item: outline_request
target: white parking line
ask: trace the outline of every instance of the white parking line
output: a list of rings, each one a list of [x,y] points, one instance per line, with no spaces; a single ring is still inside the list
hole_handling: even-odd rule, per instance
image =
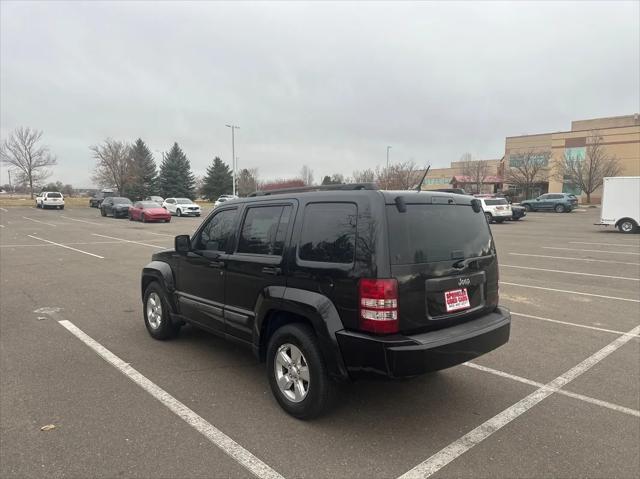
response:
[[[171,235],[162,233],[157,233],[148,231],[150,232],[147,233],[154,235],[162,236],[173,237],[171,238],[175,237],[175,235]]]
[[[93,233],[93,236],[105,237],[106,238],[122,241],[123,242],[137,244],[150,247],[162,249],[166,249],[166,247],[165,246],[161,246],[130,240],[119,238],[98,234]]]
[[[58,323],[65,328],[95,352],[103,359],[110,364],[160,402],[175,414],[200,433],[238,463],[259,478],[272,479],[285,479],[281,475],[221,431],[146,377],[85,333],[68,320],[59,320]]]
[[[569,244],[574,244],[595,245],[615,246],[624,247],[629,247],[638,248],[640,247],[640,243],[634,245],[632,244],[609,243],[587,242],[573,241],[570,241]]]
[[[640,303],[640,300],[636,299],[616,297],[603,295],[593,294],[589,293],[558,289],[542,287],[537,286],[506,282],[500,281],[500,284],[529,288],[557,292],[594,297],[623,301],[633,302]]]
[[[84,220],[77,219],[71,218],[63,215],[59,215],[63,218],[74,221],[79,222],[90,224],[94,225],[103,226],[104,224],[92,222]]]
[[[0,227],[3,228],[6,226],[0,224]]]
[[[95,257],[100,259],[104,259],[104,257],[99,255],[98,255],[78,249],[58,243],[57,243],[44,239],[31,235],[27,235],[28,237],[58,246],[64,248],[72,250],[81,253]]]
[[[561,389],[557,389],[555,392],[559,394],[577,399],[619,412],[631,415],[636,417],[640,417],[640,411],[622,406],[612,403],[587,396],[581,394],[575,393]],[[463,363],[463,365],[501,377],[509,379],[536,387],[542,388],[546,387],[544,384],[502,371],[473,363],[467,362],[468,363]]]
[[[593,262],[613,264],[620,264],[629,265],[640,266],[640,263],[629,262],[625,262],[609,260],[605,260],[585,258],[565,257],[552,256],[544,255],[531,254],[519,253],[508,253],[509,255],[531,257],[546,258],[550,259],[569,260],[576,261]]]
[[[4,212],[8,212],[8,210],[4,208],[0,207],[0,210]]]
[[[120,244],[125,243],[122,241],[97,241],[93,242],[79,242],[59,243],[64,246],[71,245],[82,245],[105,244]],[[6,248],[27,247],[49,247],[54,245],[52,244],[9,244],[5,245],[0,245],[0,248]]]
[[[637,278],[614,276],[596,274],[588,273],[576,272],[559,270],[540,268],[511,265],[507,265],[502,263],[501,262],[500,267],[514,268],[530,270],[549,272],[567,274],[587,276],[597,277],[604,278],[625,280],[630,281],[640,281],[639,277]]]
[[[618,335],[626,335],[631,334],[620,331],[613,330],[586,325],[547,318],[525,314],[511,311],[512,316],[513,315],[544,321],[560,324],[583,328],[597,331],[610,333]],[[639,338],[640,338],[640,335],[631,335]]]
[[[21,217],[30,221],[46,225],[56,227],[57,225],[49,223],[48,223],[41,221],[26,217]]]
[[[601,250],[579,249],[572,248],[556,247],[542,247],[542,249],[563,250],[571,251],[575,252],[579,251],[580,252],[593,252],[597,253],[618,254],[633,255],[640,256],[640,253],[630,252],[624,251],[626,252],[608,251]]]
[[[474,447],[542,401],[590,369],[632,339],[629,334],[618,338],[576,366],[555,379],[539,388],[535,391],[513,405],[499,413],[471,431],[433,455],[423,462],[401,476],[400,479],[416,479],[429,477]],[[640,325],[628,332],[637,335],[640,331]]]

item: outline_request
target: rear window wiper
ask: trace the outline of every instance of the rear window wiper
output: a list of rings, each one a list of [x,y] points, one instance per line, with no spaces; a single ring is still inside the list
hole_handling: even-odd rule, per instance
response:
[[[458,269],[462,269],[469,265],[469,264],[480,260],[490,258],[494,256],[492,255],[485,255],[487,256],[482,256],[464,259],[457,261],[452,265],[453,267]]]

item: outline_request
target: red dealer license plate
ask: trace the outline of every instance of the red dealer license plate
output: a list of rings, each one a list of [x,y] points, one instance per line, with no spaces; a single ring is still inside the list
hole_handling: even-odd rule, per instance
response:
[[[452,312],[469,308],[470,304],[468,295],[466,287],[461,289],[453,290],[445,292],[445,303],[447,312]]]

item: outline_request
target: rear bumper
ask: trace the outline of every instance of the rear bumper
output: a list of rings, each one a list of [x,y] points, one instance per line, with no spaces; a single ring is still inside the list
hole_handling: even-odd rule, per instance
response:
[[[463,363],[493,350],[506,343],[509,339],[511,318],[509,310],[499,307],[492,313],[468,322],[440,330],[409,336],[376,336],[350,331],[338,331],[336,335],[346,368],[352,378],[372,375],[391,377],[406,377],[443,369]]]

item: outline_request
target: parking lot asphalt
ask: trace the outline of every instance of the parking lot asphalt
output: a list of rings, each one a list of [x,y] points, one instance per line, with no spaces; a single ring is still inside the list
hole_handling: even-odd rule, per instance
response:
[[[580,210],[569,214],[531,213],[522,221],[491,226],[499,253],[501,303],[513,311],[511,342],[469,364],[404,381],[361,381],[341,387],[336,407],[323,417],[303,423],[281,411],[270,392],[263,365],[258,364],[248,350],[187,326],[176,340],[161,342],[149,338],[142,320],[140,272],[153,251],[172,246],[174,234],[191,234],[204,218],[173,218],[170,224],[144,224],[101,217],[96,209],[74,208],[62,211],[15,207],[0,209],[0,477],[283,477],[288,478],[363,477],[637,477],[640,460],[640,235],[625,235],[595,225],[599,209]],[[56,428],[41,432],[40,428],[50,423]]]

